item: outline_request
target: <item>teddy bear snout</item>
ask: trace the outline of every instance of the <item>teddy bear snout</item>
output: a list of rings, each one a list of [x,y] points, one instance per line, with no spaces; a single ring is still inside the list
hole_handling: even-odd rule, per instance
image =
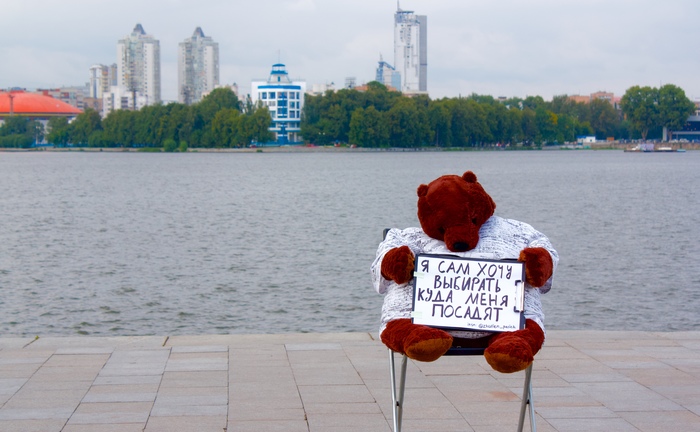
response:
[[[475,248],[478,242],[478,232],[472,228],[467,226],[457,226],[447,229],[444,238],[445,243],[448,249],[453,252],[464,252]]]
[[[457,252],[462,252],[467,251],[471,249],[469,243],[463,242],[458,242],[453,244],[452,251]]]

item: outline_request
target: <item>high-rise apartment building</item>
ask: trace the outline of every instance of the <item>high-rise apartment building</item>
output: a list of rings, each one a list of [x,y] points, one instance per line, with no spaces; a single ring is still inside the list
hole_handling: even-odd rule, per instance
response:
[[[219,52],[218,43],[213,41],[211,37],[205,36],[201,28],[197,27],[192,36],[179,44],[178,59],[178,101],[188,105],[198,102],[219,84]]]
[[[394,68],[401,76],[401,91],[405,93],[414,93],[427,92],[427,16],[421,15],[415,15],[413,11],[404,11],[398,8],[395,16],[394,39]]]
[[[155,104],[161,102],[160,43],[152,36],[146,34],[141,24],[137,24],[131,34],[117,43],[117,85],[120,89],[120,93],[130,93],[131,101],[137,105],[133,108],[139,109],[143,106]]]
[[[96,64],[90,67],[90,77],[88,85],[88,97],[95,99],[102,99],[104,94],[109,92],[111,87],[117,85],[117,65],[116,63],[109,66],[108,65]]]

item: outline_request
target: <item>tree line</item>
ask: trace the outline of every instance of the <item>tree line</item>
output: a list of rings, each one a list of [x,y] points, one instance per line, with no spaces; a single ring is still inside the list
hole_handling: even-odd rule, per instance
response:
[[[426,96],[407,97],[388,90],[379,82],[371,82],[365,92],[345,90],[306,97],[301,133],[306,141],[321,145],[336,142],[347,142],[363,147],[481,147],[502,144],[521,144],[526,146],[571,142],[581,135],[595,135],[600,141],[612,137],[616,139],[659,138],[664,127],[674,130],[680,129],[696,108],[680,88],[670,84],[657,89],[636,86],[629,89],[622,99],[620,111],[609,100],[596,99],[586,102],[577,102],[565,95],[556,96],[549,102],[538,96],[500,100],[487,96],[474,94],[464,97],[431,100]]]
[[[345,89],[316,96],[306,95],[300,132],[305,142],[318,145],[347,143],[369,148],[410,147],[479,147],[513,144],[532,146],[575,141],[578,136],[595,135],[597,139],[656,139],[661,137],[663,129],[679,130],[696,108],[680,87],[670,84],[657,88],[634,86],[627,90],[617,110],[610,101],[595,99],[587,103],[575,101],[565,95],[556,96],[549,102],[538,96],[498,100],[490,96],[473,94],[466,97],[431,99],[425,95],[409,97],[388,89],[379,82],[370,82],[365,92]],[[193,148],[232,148],[273,141],[274,136],[268,129],[271,123],[270,113],[265,106],[248,103],[243,107],[231,89],[215,89],[200,102],[191,106],[175,103],[143,107],[140,111],[118,110],[111,112],[103,120],[95,110],[86,110],[70,123],[63,117],[50,118],[45,138],[52,144],[94,147],[156,147],[171,151]],[[0,131],[0,147],[28,147],[42,140],[45,133],[41,123],[22,117],[7,117]]]
[[[127,110],[117,110],[110,112],[103,120],[95,110],[87,109],[69,123],[65,117],[53,117],[48,120],[45,136],[49,143],[60,146],[71,145],[85,147],[151,147],[162,148],[168,151],[183,151],[189,148],[230,148],[247,146],[253,141],[267,142],[273,139],[273,135],[268,129],[270,125],[270,115],[266,107],[249,104],[242,106],[234,92],[225,87],[213,91],[200,102],[190,106],[178,103],[147,106],[137,111]],[[0,146],[27,148],[44,138],[43,128],[39,122],[22,117],[7,117],[5,124],[0,129]]]

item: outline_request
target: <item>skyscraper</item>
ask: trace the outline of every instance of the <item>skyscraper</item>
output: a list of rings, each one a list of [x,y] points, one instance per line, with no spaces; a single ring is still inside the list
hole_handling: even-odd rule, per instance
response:
[[[161,98],[160,49],[158,40],[151,36],[146,34],[141,24],[137,24],[131,34],[117,43],[117,72],[119,93],[131,93],[128,97],[132,100],[133,108],[139,109],[143,106],[159,103]]]
[[[394,42],[394,68],[401,76],[401,91],[407,93],[427,92],[427,16],[421,15],[415,15],[413,11],[402,11],[399,6],[395,15]]]
[[[213,41],[211,37],[206,37],[201,28],[197,27],[192,36],[179,44],[178,59],[178,99],[180,103],[189,104],[199,102],[204,95],[212,91],[219,83],[219,52],[218,43]]]

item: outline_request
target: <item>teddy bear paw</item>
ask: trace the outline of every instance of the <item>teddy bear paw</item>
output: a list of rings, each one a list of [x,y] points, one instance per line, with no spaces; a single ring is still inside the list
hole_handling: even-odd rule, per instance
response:
[[[530,344],[520,337],[513,335],[503,335],[503,337],[498,338],[491,343],[484,353],[484,357],[491,367],[495,370],[502,373],[511,373],[520,371],[526,369],[534,361],[534,356]]]
[[[404,352],[410,358],[417,361],[430,362],[435,361],[446,353],[452,345],[453,339],[451,335],[442,330],[421,326],[413,330],[404,341]]]

